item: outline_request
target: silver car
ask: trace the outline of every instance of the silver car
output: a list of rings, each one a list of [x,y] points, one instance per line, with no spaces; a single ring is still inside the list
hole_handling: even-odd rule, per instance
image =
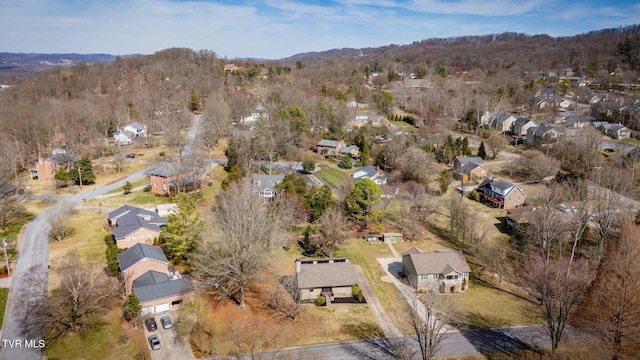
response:
[[[172,327],[172,323],[169,316],[166,315],[161,317],[160,321],[164,329],[168,329]]]
[[[161,347],[160,341],[157,335],[151,335],[153,336],[149,336],[148,339],[150,345],[153,350],[159,350]]]

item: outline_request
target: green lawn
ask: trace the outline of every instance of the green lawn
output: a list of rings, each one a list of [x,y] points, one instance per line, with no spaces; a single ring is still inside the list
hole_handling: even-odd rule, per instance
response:
[[[350,175],[346,171],[336,168],[331,167],[320,170],[315,174],[321,177],[333,186],[337,188],[340,188],[343,182],[348,179]]]
[[[9,290],[8,288],[0,288],[0,330],[2,327],[5,313],[6,309]]]

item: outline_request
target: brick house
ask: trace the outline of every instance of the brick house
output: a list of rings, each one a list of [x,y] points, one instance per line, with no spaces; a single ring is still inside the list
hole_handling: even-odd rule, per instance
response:
[[[480,201],[491,206],[506,209],[511,209],[523,206],[526,197],[522,189],[518,186],[512,183],[503,180],[495,181],[491,179],[485,179],[476,189],[480,196]]]
[[[165,225],[166,221],[154,211],[150,211],[128,205],[124,205],[108,214],[108,225],[114,236],[118,248],[129,248],[138,243],[143,243],[149,245],[153,245],[153,241],[158,238],[162,230],[161,227]]]
[[[443,251],[425,252],[415,247],[413,247],[402,254],[403,272],[411,286],[420,290],[434,290],[442,292],[458,292],[468,289],[470,268],[461,251]]]
[[[118,255],[119,264],[124,280],[127,294],[133,294],[140,299],[143,315],[154,314],[179,308],[185,299],[193,290],[191,279],[181,277],[177,271],[169,271],[167,258],[161,248],[139,243]]]
[[[453,165],[453,173],[454,179],[459,180],[468,181],[474,178],[486,178],[489,173],[487,169],[481,166],[483,162],[482,158],[478,157],[466,157],[464,158],[455,158]]]
[[[31,177],[32,179],[36,178],[43,181],[51,180],[55,180],[55,175],[59,170],[64,168],[66,172],[70,171],[78,160],[78,158],[65,153],[58,153],[58,154],[45,158],[39,158],[35,169],[30,169]]]
[[[199,191],[202,187],[206,178],[206,174],[203,168],[188,166],[175,162],[171,163],[167,162],[154,170],[150,172],[151,193],[158,195],[167,195],[174,198],[178,193],[185,192],[192,192]]]
[[[324,296],[329,300],[328,303],[336,298],[351,298],[353,295],[352,286],[356,284],[354,270],[348,258],[338,258],[334,259],[312,259],[306,260],[296,259],[296,275],[298,282],[298,288],[300,289],[301,301],[312,301],[316,300],[318,296]]]

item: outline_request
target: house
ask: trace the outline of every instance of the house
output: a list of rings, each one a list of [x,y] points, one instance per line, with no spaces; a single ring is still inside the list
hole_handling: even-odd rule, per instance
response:
[[[402,242],[403,238],[403,234],[401,233],[382,233],[382,238],[384,243],[397,243]]]
[[[629,139],[631,136],[631,130],[628,128],[620,124],[607,124],[602,126],[604,129],[604,134],[611,137],[615,139]]]
[[[387,183],[387,178],[383,176],[381,172],[375,167],[371,165],[368,165],[364,167],[356,170],[352,175],[353,181],[357,182],[366,178],[373,180],[377,185],[383,185]]]
[[[525,117],[518,117],[518,119],[513,123],[512,128],[512,133],[518,137],[522,136],[526,136],[527,132],[529,128],[538,126],[538,123]]]
[[[546,144],[554,143],[559,139],[566,134],[566,129],[558,126],[541,125],[537,127],[532,127],[527,130],[527,134],[526,141],[527,145],[532,146],[538,146]]]
[[[147,135],[147,129],[146,125],[135,122],[127,125],[115,132],[114,132],[113,136],[115,141],[118,145],[129,145],[133,143],[137,139],[145,138]]]
[[[343,155],[341,156],[348,154],[353,158],[358,158],[360,154],[358,146],[352,145],[351,146],[347,146],[343,147],[340,151],[340,155]]]
[[[531,218],[532,212],[537,208],[528,206],[523,206],[523,207],[511,209],[507,210],[506,221],[507,227],[507,231],[512,234],[522,229],[528,225]]]
[[[322,139],[317,145],[317,150],[318,154],[325,156],[337,156],[340,154],[340,150],[345,147],[344,141],[328,140]]]
[[[418,290],[430,290],[434,289],[441,292],[457,292],[466,290],[469,286],[469,278],[470,268],[462,252],[458,251],[445,251],[425,252],[415,247],[413,247],[402,254],[403,272],[409,283]]]
[[[453,175],[454,179],[459,180],[468,181],[474,178],[486,178],[490,172],[487,169],[481,166],[483,162],[482,158],[478,157],[465,157],[463,158],[455,158],[453,165]]]
[[[182,304],[185,297],[194,290],[190,279],[181,277],[176,271],[169,271],[167,258],[162,250],[158,247],[138,243],[118,256],[119,265],[125,282],[125,287],[127,294],[133,294],[140,299],[143,315],[163,312],[177,309]]]
[[[267,199],[273,199],[277,193],[275,187],[284,180],[284,175],[255,175],[255,174],[250,177],[245,178],[245,185],[251,189],[253,193],[260,197]]]
[[[503,180],[495,181],[491,179],[485,179],[476,189],[480,196],[481,201],[491,206],[507,209],[511,209],[521,207],[524,203],[525,199],[525,195],[522,189],[518,186],[512,183]]]
[[[129,295],[132,289],[133,281],[149,271],[153,271],[161,273],[168,273],[168,261],[162,249],[158,247],[141,243],[137,243],[130,248],[124,251],[118,255],[118,262],[125,281],[125,287]]]
[[[241,123],[254,123],[258,121],[259,120],[268,120],[269,118],[268,114],[262,106],[257,106],[256,108],[252,110],[249,116],[243,117],[242,116]]]
[[[138,243],[153,245],[153,241],[158,238],[162,230],[161,228],[166,223],[165,219],[155,212],[128,205],[124,205],[108,214],[108,225],[114,236],[118,248],[129,248]]]
[[[204,183],[206,176],[204,168],[184,165],[178,162],[167,162],[150,172],[151,193],[158,195],[166,195],[173,197],[182,192],[194,192],[199,191]]]
[[[356,284],[353,267],[348,258],[334,258],[330,259],[312,259],[306,260],[296,259],[296,275],[301,297],[301,301],[312,301],[316,300],[318,296],[324,296],[328,299],[327,304],[337,298],[351,298],[353,295],[352,286]]]
[[[35,169],[30,169],[31,179],[36,178],[43,181],[54,180],[55,178],[55,174],[61,169],[65,169],[66,172],[70,171],[79,159],[78,157],[72,156],[65,152],[66,153],[58,153],[46,158],[39,158]]]
[[[380,185],[381,189],[383,193],[381,198],[388,199],[395,199],[399,192],[399,188],[398,186],[386,185]]]

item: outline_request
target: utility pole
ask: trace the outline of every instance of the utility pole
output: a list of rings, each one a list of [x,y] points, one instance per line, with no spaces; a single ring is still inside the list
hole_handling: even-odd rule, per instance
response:
[[[81,170],[80,166],[76,165],[78,170],[79,182],[80,189],[82,190],[82,183]]]

